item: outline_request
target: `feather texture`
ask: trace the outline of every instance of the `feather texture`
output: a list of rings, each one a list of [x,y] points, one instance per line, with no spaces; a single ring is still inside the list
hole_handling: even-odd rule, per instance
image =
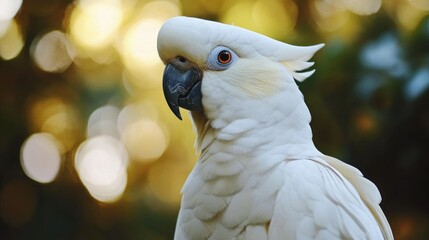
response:
[[[377,187],[362,175],[359,170],[336,159],[320,153],[314,145],[310,125],[311,116],[295,81],[302,81],[314,73],[310,59],[324,44],[305,47],[292,46],[238,27],[193,18],[177,17],[165,23],[158,36],[158,49],[161,59],[166,63],[180,55],[204,72],[201,87],[203,111],[190,113],[197,136],[196,147],[201,153],[200,157],[182,189],[183,196],[175,233],[175,240],[222,239],[273,240],[296,239],[394,239],[390,227],[379,205],[381,197]],[[207,55],[217,46],[225,46],[237,53],[238,59],[225,70],[213,71],[206,67]]]
[[[393,239],[393,235],[388,222],[386,218],[379,205],[381,201],[381,196],[377,188],[374,183],[363,177],[363,174],[357,169],[337,159],[325,155],[321,157],[330,165],[339,171],[356,189],[359,195],[375,217],[379,226],[382,230],[383,235],[384,239]]]

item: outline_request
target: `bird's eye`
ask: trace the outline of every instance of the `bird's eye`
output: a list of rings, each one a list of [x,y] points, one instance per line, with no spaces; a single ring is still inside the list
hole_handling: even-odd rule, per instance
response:
[[[218,62],[222,64],[227,64],[232,61],[232,56],[230,52],[226,50],[221,50],[223,51],[219,52],[218,57]]]
[[[223,46],[219,46],[215,48],[214,48],[209,55],[206,62],[206,67],[211,70],[219,71],[224,70],[228,68],[238,59],[238,55],[235,52],[228,48]]]

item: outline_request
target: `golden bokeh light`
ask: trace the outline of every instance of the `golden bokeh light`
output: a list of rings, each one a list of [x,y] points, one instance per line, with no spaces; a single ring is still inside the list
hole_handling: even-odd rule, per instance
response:
[[[0,21],[0,39],[2,38],[9,28],[9,26],[11,22],[12,21]]]
[[[181,9],[180,2],[177,0],[154,0],[156,1],[151,1],[146,3],[141,10],[140,15],[141,18],[150,19],[157,19],[165,21],[166,20],[173,17],[181,15]]]
[[[129,153],[131,158],[141,162],[145,162],[152,161],[157,159],[163,154],[166,149],[168,145],[166,134],[158,123],[152,120],[147,119],[143,119],[133,123],[126,128],[122,135],[123,141]]]
[[[32,135],[26,140],[22,146],[21,151],[21,165],[23,169],[27,176],[36,181],[42,183],[48,183],[53,181],[57,175],[60,169],[61,163],[61,156],[58,142],[53,136],[47,133],[37,133]]]
[[[74,59],[74,63],[77,67],[73,69],[78,76],[77,80],[81,82],[86,88],[97,91],[110,89],[114,88],[118,88],[121,81],[122,70],[122,66],[116,63],[109,63],[104,61],[110,61],[114,59],[114,54],[110,55],[109,53],[103,53],[99,54],[97,53],[89,58],[82,58],[78,56]],[[106,58],[97,58],[100,56],[106,54]]]
[[[271,37],[279,39],[287,37],[290,32],[292,32],[297,19],[297,13],[298,15],[297,7],[293,1],[287,0],[286,1],[272,0],[265,1],[260,0],[258,1],[239,1],[233,2],[233,6],[226,6],[225,14],[221,16],[221,21],[225,23],[232,24],[252,30]]]
[[[128,73],[125,77],[134,84],[144,89],[151,88],[159,86],[159,77],[162,73],[163,69],[163,65],[158,56],[157,49],[157,34],[163,23],[163,20],[155,19],[146,19],[142,18],[127,29],[121,42],[119,47],[119,51],[121,54],[123,63],[124,63]]]
[[[7,25],[7,29],[0,38],[0,57],[5,60],[10,60],[16,57],[21,51],[24,45],[24,42],[19,25],[17,24],[15,20],[11,20]]]
[[[72,12],[70,23],[70,34],[73,41],[76,45],[84,49],[93,50],[102,49],[112,43],[115,38],[115,36],[121,25],[123,18],[123,13],[120,2],[116,1],[81,1]]]
[[[340,0],[332,1],[324,1],[314,0],[312,6],[312,15],[315,24],[322,33],[336,33],[334,34],[325,34],[326,37],[341,38],[342,41],[352,41],[362,30],[362,26],[359,22],[359,19],[357,15],[348,10],[348,7]]]
[[[345,3],[348,9],[349,10],[354,13],[360,15],[368,15],[373,14],[379,11],[380,8],[382,3],[382,0],[360,0],[358,1],[354,0],[343,0]]]
[[[120,110],[116,107],[111,105],[107,105],[99,108],[94,111],[90,116],[88,121],[87,130],[87,138],[95,137],[101,135],[108,135],[114,137],[119,137],[117,121],[118,121],[119,112]]]
[[[324,34],[327,36],[336,38],[340,37],[344,41],[351,41],[362,31],[363,27],[359,19],[359,15],[369,15],[377,13],[380,9],[383,1],[379,0],[352,1],[354,0],[313,0],[311,5],[312,7],[312,16],[316,25],[322,33],[330,32],[336,34]]]
[[[131,159],[142,162],[149,162],[158,159],[164,152],[168,146],[169,138],[168,133],[158,117],[158,111],[151,102],[140,102],[138,103],[131,104],[123,108],[118,118],[118,128],[120,132],[122,140],[128,152]]]
[[[52,134],[59,142],[61,146],[60,147],[61,152],[65,152],[71,150],[74,146],[77,140],[79,127],[77,114],[74,106],[60,98],[55,96],[47,97],[36,100],[30,107],[30,117],[33,127],[33,131],[39,131]]]
[[[118,118],[118,130],[122,135],[127,127],[135,122],[139,121],[143,119],[151,119],[158,120],[159,111],[156,107],[153,102],[147,101],[141,101],[131,103],[125,106],[120,112]]]
[[[230,24],[236,25],[251,30],[257,31],[256,25],[253,25],[254,22],[252,14],[253,10],[254,2],[250,1],[236,1],[232,6],[228,6],[227,11],[222,16],[221,21],[225,23]]]
[[[429,1],[425,0],[408,0],[408,2],[416,8],[421,10],[428,11],[429,11]]]
[[[75,167],[82,182],[92,196],[96,199],[103,202],[113,202],[119,199],[122,195],[125,189],[127,182],[127,174],[128,156],[121,142],[115,138],[105,135],[101,135],[87,140],[80,145],[75,156]]]
[[[163,23],[163,20],[153,19],[142,19],[131,26],[126,32],[122,43],[121,52],[124,56],[124,62],[126,66],[130,69],[135,70],[138,66],[145,65],[151,66],[162,63],[158,56],[157,47],[157,35]]]
[[[417,1],[403,1],[398,3],[399,7],[395,8],[396,10],[395,9],[396,18],[399,24],[405,29],[409,31],[414,30],[419,23],[421,19],[422,19],[429,14],[429,12],[425,11],[424,10],[425,5],[424,5]]]
[[[348,12],[346,11],[344,6],[340,4],[341,5],[332,4],[326,1],[321,1],[317,0],[313,2],[314,10],[314,14],[315,21],[319,28],[325,31],[334,31],[345,25],[346,25],[347,21],[350,17]]]
[[[162,86],[159,80],[163,73],[164,68],[163,64],[157,64],[151,67],[146,65],[141,65],[137,68],[131,69],[125,69],[123,73],[123,82],[125,86],[129,92],[140,92],[146,90],[153,90]]]
[[[11,20],[16,14],[19,10],[22,4],[22,0],[1,0],[0,3],[0,22],[3,22]]]
[[[68,68],[72,62],[72,56],[69,55],[69,51],[67,51],[68,40],[65,34],[59,31],[51,31],[33,42],[32,46],[31,51],[33,59],[39,68],[47,72],[62,72]]]

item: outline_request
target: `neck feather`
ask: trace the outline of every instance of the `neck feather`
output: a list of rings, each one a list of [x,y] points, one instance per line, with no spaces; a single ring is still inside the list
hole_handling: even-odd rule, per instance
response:
[[[304,102],[302,101],[303,106],[298,106],[286,116],[280,112],[273,112],[269,118],[256,119],[250,118],[243,118],[231,120],[225,119],[209,119],[201,112],[192,112],[191,115],[193,122],[194,128],[197,134],[196,148],[203,154],[210,148],[214,148],[214,151],[224,151],[229,154],[255,154],[257,155],[269,152],[286,156],[312,156],[320,154],[314,145],[312,139],[312,131],[310,125],[311,116]]]

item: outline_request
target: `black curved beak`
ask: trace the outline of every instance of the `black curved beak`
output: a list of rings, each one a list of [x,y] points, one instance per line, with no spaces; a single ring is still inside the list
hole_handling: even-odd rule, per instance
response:
[[[189,66],[182,62],[174,61],[171,63],[167,64],[164,71],[163,80],[163,89],[165,98],[170,108],[175,115],[181,120],[182,120],[179,108],[180,107],[187,109],[191,111],[203,111],[201,87],[202,73],[200,69],[196,67]]]

